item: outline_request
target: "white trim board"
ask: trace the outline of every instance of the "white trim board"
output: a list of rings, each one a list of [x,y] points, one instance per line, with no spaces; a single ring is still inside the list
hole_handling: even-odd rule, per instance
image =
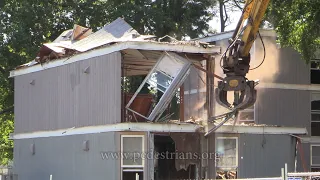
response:
[[[185,123],[181,124],[169,123],[120,123],[116,124],[112,124],[97,126],[91,126],[75,128],[63,129],[48,131],[41,131],[26,133],[21,133],[9,135],[11,139],[25,139],[47,137],[56,137],[74,135],[87,134],[91,134],[109,132],[129,131],[140,132],[188,132],[192,133],[197,132],[204,132],[204,128],[202,126],[195,124],[191,124]],[[240,126],[224,125],[215,132],[220,133],[237,133],[260,134],[306,134],[307,130],[304,128],[277,127],[248,126]]]
[[[196,38],[191,40],[196,40],[206,42],[211,42],[218,41],[231,38],[234,32],[234,30],[229,31],[224,32],[220,33],[214,34],[213,35],[201,38]],[[263,29],[259,29],[260,33],[262,37],[276,37],[277,35],[275,31],[273,30]]]
[[[228,133],[245,134],[243,133],[250,134],[303,134],[307,134],[307,132],[306,128],[285,127],[281,127],[263,126],[248,126],[240,125],[236,126],[230,125],[223,125],[223,126],[216,130],[215,132],[218,133]]]
[[[314,84],[292,84],[276,83],[272,83],[262,82],[255,86],[257,89],[262,88],[266,88],[283,89],[300,90],[316,91],[320,91],[320,85]]]
[[[104,55],[123,50],[128,49],[152,50],[159,51],[166,51],[179,52],[192,53],[215,54],[221,54],[221,48],[217,46],[207,47],[208,48],[198,47],[188,44],[177,44],[161,43],[149,41],[128,41],[126,42],[120,42],[113,45],[106,46],[96,49],[91,50],[83,53],[76,54],[72,56],[51,61],[43,64],[39,64],[10,71],[10,76],[8,77],[13,77],[34,72],[36,72],[47,69],[60,66],[87,59]]]
[[[300,138],[303,144],[304,143],[319,144],[320,144],[320,137],[318,136],[312,136],[310,137],[300,137]]]
[[[314,91],[320,91],[320,85],[318,84],[293,84],[275,83],[261,82],[256,86],[254,87],[257,89],[282,89],[291,90]],[[201,89],[192,89],[184,91],[184,94],[190,94],[205,93],[207,89],[203,88]]]

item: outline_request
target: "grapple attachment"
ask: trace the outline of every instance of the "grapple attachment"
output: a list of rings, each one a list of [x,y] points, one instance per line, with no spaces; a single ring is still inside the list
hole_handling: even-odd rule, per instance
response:
[[[233,76],[231,77],[225,77],[223,81],[219,81],[218,83],[218,87],[216,90],[217,98],[217,102],[221,105],[227,108],[232,109],[230,108],[235,109],[242,110],[247,108],[251,106],[255,103],[257,93],[255,89],[254,90],[255,82],[253,81],[248,81],[245,77],[241,76]],[[234,100],[232,104],[228,102],[228,100],[227,96],[229,91],[233,91],[234,93]]]

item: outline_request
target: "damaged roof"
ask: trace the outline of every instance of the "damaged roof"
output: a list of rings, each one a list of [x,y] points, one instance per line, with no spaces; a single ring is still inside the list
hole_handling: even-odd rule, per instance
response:
[[[54,62],[57,65],[45,67],[47,68],[54,67],[70,63],[75,61],[82,60],[127,49],[134,49],[179,52],[191,53],[212,54],[220,54],[220,47],[213,46],[203,42],[197,41],[184,41],[164,42],[156,41],[156,37],[153,35],[141,35],[126,22],[121,18],[117,18],[116,20],[106,25],[98,31],[93,33],[92,29],[84,27],[78,25],[74,25],[74,28],[65,31],[51,43],[44,43],[34,60],[28,63],[19,66],[9,73],[11,77],[45,69],[42,65]],[[20,71],[32,67],[37,65],[40,66],[31,71]],[[81,55],[81,57],[76,57],[77,60],[71,61],[68,59],[74,59],[76,55]],[[68,61],[60,62],[59,63],[55,62],[67,58]]]

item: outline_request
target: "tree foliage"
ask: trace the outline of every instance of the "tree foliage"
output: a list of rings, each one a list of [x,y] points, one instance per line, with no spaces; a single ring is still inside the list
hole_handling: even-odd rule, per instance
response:
[[[215,12],[216,11],[219,17],[220,27],[220,32],[224,32],[226,27],[232,23],[230,16],[233,12],[242,10],[245,2],[244,0],[218,0],[217,3],[216,8]]]
[[[100,28],[105,24],[114,20],[118,17],[122,17],[130,24],[142,34],[154,34],[160,37],[168,34],[178,39],[188,36],[192,38],[202,35],[208,30],[209,26],[207,23],[212,17],[212,13],[209,9],[213,4],[214,0],[122,0],[60,0],[53,1],[47,0],[6,0],[0,2],[0,123],[0,163],[6,163],[8,159],[12,159],[12,142],[8,140],[9,133],[13,133],[13,94],[14,90],[13,85],[13,78],[8,78],[9,71],[21,64],[28,62],[34,58],[42,43],[52,41],[61,33],[65,30],[72,28],[74,24],[90,27],[96,30]]]
[[[282,46],[292,47],[299,52],[300,52],[304,60],[308,61],[315,57],[315,53],[320,47],[320,1],[316,0],[273,0],[269,8],[269,12],[267,18],[274,26],[279,35],[279,39]]]

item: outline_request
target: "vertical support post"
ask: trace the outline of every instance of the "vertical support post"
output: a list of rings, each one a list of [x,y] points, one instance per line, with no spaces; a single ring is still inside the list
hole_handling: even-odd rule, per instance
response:
[[[298,148],[298,140],[299,139],[295,138],[296,140],[295,153],[295,159],[294,172],[296,172],[297,168],[297,162]]]
[[[184,122],[184,83],[183,83],[180,88],[180,121],[183,122]]]
[[[207,132],[209,128],[208,127],[208,121],[207,121],[210,117],[214,116],[214,79],[207,72],[206,76],[206,98],[207,118],[205,124],[205,131]],[[211,179],[215,179],[216,177],[216,159],[214,158],[215,159],[208,158],[206,161],[206,178]],[[206,141],[206,152],[209,154],[215,153],[215,135],[216,134],[212,133],[205,139]],[[214,74],[214,68],[215,63],[214,60],[214,56],[209,56],[206,61],[206,70],[211,73]]]
[[[200,178],[198,179],[206,179],[208,177],[207,172],[208,174],[208,159],[201,158],[200,174]],[[207,143],[208,139],[203,136],[200,136],[200,150],[202,154],[207,153],[208,153],[208,145]]]
[[[284,174],[285,174],[284,178],[285,176],[285,180],[288,180],[288,172],[287,163],[285,163]]]
[[[281,176],[282,180],[285,180],[285,175],[284,168],[281,168]]]
[[[211,77],[207,72],[206,79],[206,89],[207,97],[206,95],[207,109],[207,117],[209,118],[213,116],[214,114],[213,109],[214,103],[213,105],[214,99],[213,100],[214,94],[214,81],[213,77]],[[206,61],[206,70],[211,73],[214,74],[214,57],[210,55]]]
[[[121,74],[122,80],[121,84],[122,82],[121,95],[121,122],[125,122],[126,121],[125,116],[126,113],[125,106],[126,99],[125,90],[127,87],[125,85],[125,76],[124,65],[124,61],[123,63],[124,59],[123,54],[121,54]]]
[[[52,180],[52,175],[50,175],[50,180]]]

